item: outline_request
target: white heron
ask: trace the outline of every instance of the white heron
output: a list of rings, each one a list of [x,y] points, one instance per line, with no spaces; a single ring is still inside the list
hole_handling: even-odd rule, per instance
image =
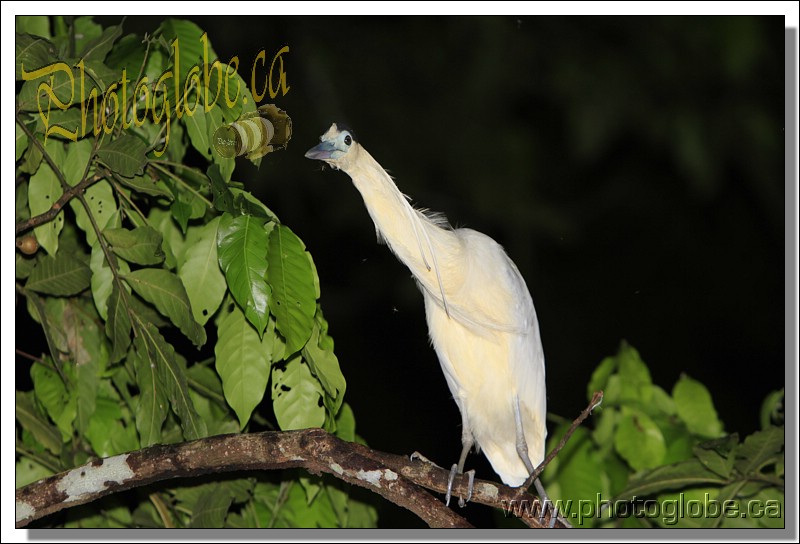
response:
[[[321,142],[304,154],[307,158],[320,160],[347,173],[362,196],[379,236],[410,270],[423,292],[430,337],[450,390],[462,416],[462,451],[457,465],[452,465],[450,485],[457,471],[462,474],[467,455],[474,444],[483,452],[504,483],[514,487],[521,486],[544,457],[546,434],[546,396],[544,356],[534,304],[523,277],[501,246],[485,234],[466,228],[453,229],[442,216],[414,209],[387,172],[355,139],[350,131],[338,128],[335,122],[321,138]],[[537,491],[544,496],[544,491],[537,480]]]

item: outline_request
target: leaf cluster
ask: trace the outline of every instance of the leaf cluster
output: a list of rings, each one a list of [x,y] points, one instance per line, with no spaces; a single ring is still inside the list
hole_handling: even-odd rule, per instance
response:
[[[769,396],[762,407],[762,429],[740,440],[738,433],[726,434],[706,386],[688,376],[682,375],[669,393],[653,383],[648,369],[636,349],[623,342],[617,354],[602,361],[593,373],[587,389],[589,398],[594,391],[604,390],[603,405],[594,411],[594,430],[579,428],[545,473],[546,487],[554,500],[559,500],[574,525],[586,527],[784,527],[784,434],[781,391]],[[554,445],[569,425],[561,424],[550,442]]]
[[[123,35],[122,26],[100,27],[89,17],[18,17],[16,23],[16,152],[17,290],[31,317],[40,324],[48,343],[43,353],[29,355],[32,390],[16,390],[17,448],[16,487],[87,461],[149,446],[262,428],[297,429],[320,426],[346,440],[357,440],[353,411],[343,402],[346,385],[319,301],[319,281],[313,260],[298,236],[232,178],[235,162],[211,152],[211,134],[256,106],[240,76],[214,69],[216,56],[206,34],[192,22],[167,18],[151,35]],[[349,497],[346,489],[290,471],[277,478],[245,478],[199,482],[139,492],[133,502],[108,498],[100,511],[87,507],[73,509],[61,523],[67,526],[178,526],[195,527],[250,526],[375,526],[375,509]],[[222,77],[237,85],[240,93],[232,103],[215,94]],[[185,164],[190,145],[208,164],[205,171]],[[180,87],[171,83],[160,90],[155,82],[170,69],[179,73]],[[66,66],[38,80],[27,77],[38,69]],[[187,73],[211,65],[210,78],[185,78]],[[144,123],[141,110],[144,101],[150,105]],[[201,360],[202,349],[213,355]]]

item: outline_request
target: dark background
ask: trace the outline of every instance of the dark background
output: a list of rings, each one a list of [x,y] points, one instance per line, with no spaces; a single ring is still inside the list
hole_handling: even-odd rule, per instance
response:
[[[747,434],[757,429],[760,403],[768,392],[784,386],[784,17],[188,17],[208,32],[211,44],[224,63],[236,54],[245,82],[258,52],[265,48],[267,61],[283,46],[289,93],[272,101],[291,116],[295,132],[287,150],[268,155],[258,169],[240,158],[233,178],[243,182],[304,240],[318,267],[324,310],[348,386],[346,398],[355,411],[358,431],[375,449],[408,454],[417,449],[444,467],[455,462],[460,451],[460,418],[428,340],[422,299],[407,269],[376,241],[374,227],[350,178],[302,157],[334,120],[350,125],[360,141],[419,205],[446,213],[452,224],[482,230],[503,245],[526,279],[536,305],[546,356],[549,412],[571,419],[587,404],[586,387],[594,367],[626,340],[640,351],[657,384],[669,391],[683,372],[707,385],[727,431]],[[419,526],[419,520],[387,505],[382,511],[382,526]],[[163,17],[128,17],[124,32],[153,32]],[[467,462],[485,479],[494,476],[484,457],[472,455]],[[121,17],[96,17],[102,25],[119,24]],[[467,516],[481,515],[481,507],[470,506]]]

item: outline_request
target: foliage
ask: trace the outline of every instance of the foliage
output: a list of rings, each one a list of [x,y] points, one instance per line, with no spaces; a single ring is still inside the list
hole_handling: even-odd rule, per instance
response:
[[[88,461],[152,445],[245,431],[321,427],[348,440],[357,440],[354,415],[343,399],[346,386],[320,304],[319,280],[312,258],[296,234],[232,178],[236,162],[211,152],[213,130],[257,106],[238,73],[224,73],[205,33],[192,22],[169,19],[143,39],[116,26],[103,29],[89,17],[16,17],[17,110],[16,151],[17,291],[48,341],[45,353],[30,355],[30,387],[16,391],[17,446],[16,487]],[[376,525],[375,509],[348,496],[348,488],[289,470],[277,475],[203,480],[149,489],[68,511],[63,518],[47,522],[70,527],[328,527],[366,527]],[[229,86],[238,89],[235,97],[218,94]],[[189,164],[207,164],[205,171]]]
[[[633,347],[623,343],[616,356],[604,359],[593,373],[587,392],[590,399],[593,391],[604,390],[604,401],[593,415],[594,429],[579,428],[545,473],[545,487],[574,525],[585,527],[784,527],[784,456],[783,391],[776,392],[766,399],[762,408],[762,429],[740,440],[738,434],[725,434],[707,389],[700,383],[685,375],[681,376],[669,394],[651,381],[649,370]],[[561,424],[548,443],[549,452],[570,425]]]

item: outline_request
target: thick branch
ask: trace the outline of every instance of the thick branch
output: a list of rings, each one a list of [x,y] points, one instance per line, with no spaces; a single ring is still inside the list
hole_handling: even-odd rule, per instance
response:
[[[396,504],[412,511],[432,527],[472,527],[469,523],[408,478],[380,461],[381,457],[368,448],[340,440],[319,428],[298,431],[216,436],[187,443],[154,446],[133,452],[95,461],[26,486],[16,491],[16,528],[26,527],[32,521],[66,508],[88,503],[106,495],[168,479],[231,471],[270,470],[301,467],[315,474],[328,473],[351,484],[370,489]]]
[[[388,500],[413,512],[432,527],[472,527],[469,523],[425,490],[446,493],[450,472],[426,460],[414,461],[406,457],[377,451],[362,445],[343,441],[319,428],[297,431],[217,436],[180,444],[155,446],[138,451],[98,460],[31,484],[16,491],[16,527],[21,528],[35,520],[69,507],[85,504],[110,494],[164,480],[181,477],[194,477],[210,473],[255,470],[271,470],[302,467],[314,474],[328,473],[351,484],[370,489]],[[548,527],[553,509],[548,509],[540,521],[541,505],[538,499],[525,492],[526,486],[517,488],[475,479],[471,498],[473,502],[499,508],[518,517],[530,527]],[[535,479],[566,443],[572,433],[601,402],[604,394],[595,392],[591,402],[575,421],[557,446],[534,473],[530,481]],[[462,496],[469,494],[465,475],[458,475],[453,483],[452,493]],[[558,518],[554,527],[569,526]]]
[[[432,527],[472,527],[469,523],[425,490],[446,493],[450,472],[426,460],[412,460],[406,457],[377,451],[362,445],[343,441],[319,428],[296,431],[222,435],[180,444],[154,446],[137,451],[97,460],[16,490],[16,528],[23,528],[33,521],[66,508],[88,503],[110,494],[164,480],[222,472],[303,468],[314,474],[326,473],[352,484],[372,490],[388,500],[413,512]],[[498,508],[518,517],[531,528],[549,527],[551,508],[540,521],[541,505],[538,499],[518,488],[476,479],[471,498],[473,502]],[[559,444],[540,467],[544,467],[560,450],[574,430],[602,400],[602,392],[597,392]],[[451,492],[465,497],[469,489],[464,475],[457,475]],[[554,527],[568,527],[559,517]]]

